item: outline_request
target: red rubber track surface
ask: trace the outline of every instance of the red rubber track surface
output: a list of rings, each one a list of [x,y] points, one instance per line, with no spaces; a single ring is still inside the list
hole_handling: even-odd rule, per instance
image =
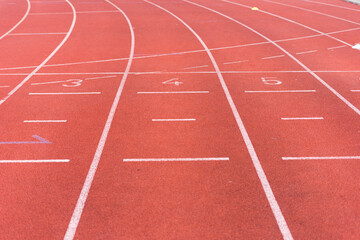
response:
[[[81,0],[62,1],[52,0],[33,0],[23,22],[0,40],[0,101],[0,145],[0,239],[282,239],[359,239],[360,235],[360,173],[360,82],[360,51],[351,47],[360,42],[360,6],[336,0],[322,0],[321,4],[309,1],[271,0],[233,0],[229,1],[211,0],[181,1]],[[0,1],[0,37],[22,20],[28,6],[25,0]],[[209,49],[221,71],[230,94],[251,141],[250,145],[245,138],[215,66],[199,37]],[[126,162],[126,159],[183,158],[220,158],[230,158],[225,161]],[[106,139],[93,180],[87,185],[93,160],[105,131]],[[126,80],[108,133],[106,123],[119,87]],[[267,189],[250,148],[251,142],[270,185]],[[70,162],[35,163],[3,162],[9,160],[39,160],[64,159]],[[287,227],[279,224],[279,212],[274,211],[273,203],[278,205]],[[79,215],[77,203],[85,191],[87,195]],[[319,157],[325,159],[285,160],[289,157]],[[193,119],[189,121],[156,121],[156,119]],[[41,120],[62,120],[62,122],[41,122]],[[51,143],[35,139],[38,135]],[[269,199],[269,187],[275,199]],[[133,46],[136,51],[133,60],[131,52]],[[202,91],[197,93],[170,93],[179,92]],[[133,43],[130,26],[135,34]]]

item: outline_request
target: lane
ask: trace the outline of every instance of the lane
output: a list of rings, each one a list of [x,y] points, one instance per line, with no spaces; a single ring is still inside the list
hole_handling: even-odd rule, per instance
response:
[[[94,67],[101,70],[101,66],[91,66],[86,70],[72,68],[76,72],[84,71],[84,74],[70,75],[64,68],[64,75],[35,75],[1,106],[1,142],[8,143],[0,145],[0,160],[4,162],[1,167],[0,190],[3,194],[0,211],[2,216],[0,223],[2,237],[8,239],[59,239],[63,238],[90,165],[115,94],[121,79],[122,74],[105,75],[89,74]],[[72,36],[53,58],[53,62],[62,62],[69,58],[68,54],[73,55],[75,51],[86,60],[99,52],[92,53],[88,48],[77,48],[82,44],[89,46],[97,46],[96,52],[103,50],[104,57],[108,58],[110,54],[116,54],[120,56],[128,56],[130,47],[130,35],[122,30],[127,26],[126,21],[120,13],[116,15],[109,13],[108,18],[90,18],[83,14],[77,16],[78,21]],[[44,20],[48,17],[52,19],[55,15],[67,22],[72,19],[72,15],[55,14],[54,16],[43,14]],[[0,81],[4,84],[19,78],[18,76],[3,75]],[[86,92],[101,92],[94,95],[74,95],[69,93],[84,93]],[[64,95],[38,95],[38,93],[62,93],[68,93]],[[123,64],[118,64],[117,71],[124,71]],[[88,35],[89,30],[98,33]],[[34,30],[39,26],[33,25]],[[107,49],[112,48],[111,53]],[[29,31],[33,29],[23,29]],[[57,82],[52,84],[47,82]]]
[[[105,146],[101,162],[98,167],[75,237],[86,239],[101,236],[105,238],[144,239],[152,238],[157,239],[182,239],[281,238],[281,233],[271,210],[232,112],[217,75],[207,74],[200,76],[192,74],[184,75],[168,74],[166,75],[131,75],[126,85]],[[131,20],[134,27],[137,47],[134,54],[149,54],[157,51],[170,52],[199,49],[202,45],[190,31],[178,20],[163,10],[146,3],[129,4],[125,1],[116,1],[117,5],[124,10]],[[134,59],[133,71],[155,68],[180,69],[191,66],[207,65],[210,70],[214,66],[205,52],[188,55],[170,56],[155,62],[150,59]],[[175,119],[196,118],[196,121],[180,122],[153,122],[152,119]],[[160,92],[178,92],[180,91],[207,91],[207,94],[160,94]],[[175,78],[180,84],[164,84]],[[218,159],[214,161],[194,161],[197,159]],[[140,91],[156,93],[149,95],[136,93]],[[177,160],[179,161],[149,161],[158,159]],[[216,161],[220,158],[230,160]],[[241,39],[246,42],[246,38]]]
[[[358,116],[339,101],[328,91],[306,74],[297,73],[269,74],[249,74],[241,78],[237,75],[226,75],[226,80],[233,95],[237,107],[244,116],[244,121],[260,158],[278,201],[290,228],[295,238],[342,238],[355,238],[359,235],[357,221],[352,212],[359,212],[359,205],[353,192],[359,189],[356,182],[360,179],[358,175],[359,162],[355,160],[345,162],[338,158],[331,158],[326,161],[295,161],[290,163],[282,160],[283,157],[313,157],[359,156]],[[202,2],[202,4],[226,14],[247,24],[262,33],[266,34],[271,31],[265,26],[261,27],[258,22],[274,22],[251,11],[247,13],[239,8],[234,8],[221,4]],[[299,95],[280,93],[259,93],[252,95],[240,94],[245,90],[258,90],[316,89],[316,93],[312,95]],[[321,116],[325,120],[317,121],[282,121],[281,118],[317,117]],[[183,17],[191,22],[191,16],[185,13],[193,11],[188,7],[183,12]],[[214,30],[201,26],[205,36],[210,37],[217,35],[204,33]],[[280,45],[290,52],[296,52],[288,46]],[[332,73],[327,73],[327,80],[335,78]],[[312,47],[320,42],[312,41]],[[216,20],[215,16],[211,15],[212,20]],[[356,84],[354,77],[351,81]],[[246,35],[251,38],[251,33]],[[274,56],[279,55],[274,51]],[[289,68],[284,63],[283,67]],[[342,85],[339,80],[337,85]],[[348,181],[350,175],[352,180]]]

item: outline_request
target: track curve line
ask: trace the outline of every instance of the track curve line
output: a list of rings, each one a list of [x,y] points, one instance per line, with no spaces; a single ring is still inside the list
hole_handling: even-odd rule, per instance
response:
[[[114,116],[122,94],[124,86],[130,70],[134,56],[135,44],[135,36],[134,32],[133,27],[130,20],[123,10],[122,10],[116,5],[112,2],[108,0],[104,0],[115,8],[123,15],[127,22],[130,30],[131,36],[131,43],[130,56],[124,73],[112,105],[99,142],[93,159],[82,189],[75,208],[63,240],[70,240],[74,239],[75,234],[88,196],[97,168],[101,158],[102,154],[113,120]]]
[[[227,100],[229,104],[234,116],[239,129],[243,138],[252,161],[266,196],[279,228],[285,240],[292,240],[293,238],[289,228],[274,195],[265,173],[259,160],[256,152],[252,143],[242,120],[234,102],[219,68],[215,59],[212,54],[210,50],[198,34],[185,22],[180,18],[171,12],[164,8],[156,4],[146,0],[144,1],[157,7],[170,14],[179,21],[187,28],[192,32],[204,48],[210,59],[212,63],[220,82]]]
[[[360,12],[360,9],[351,8],[338,5],[332,4],[321,2],[306,0],[300,0],[302,1],[309,2],[311,3],[325,5],[335,7],[349,10],[353,11],[357,11]]]
[[[356,107],[349,101],[333,88],[313,71],[310,69],[304,64],[294,56],[279,45],[275,42],[267,37],[241,22],[233,18],[215,10],[207,7],[187,0],[183,0],[183,1],[188,3],[205,9],[215,13],[224,17],[246,28],[265,39],[271,43],[283,52],[297,63],[316,79],[324,86],[349,107],[358,115],[360,116],[360,110]]]
[[[70,36],[74,28],[76,21],[76,11],[74,7],[70,1],[68,0],[65,1],[70,5],[71,9],[72,7],[73,19],[71,25],[66,35],[59,45],[55,48],[53,52],[39,65],[21,82],[14,88],[10,91],[6,97],[1,100],[0,101],[0,105],[2,104],[8,99],[16,92],[35,74],[53,57],[66,42]]]
[[[313,28],[306,25],[300,23],[296,21],[286,18],[276,14],[270,13],[270,12],[259,9],[258,12],[261,12],[269,15],[283,20],[300,26],[310,30],[318,33],[325,36],[342,43],[348,46],[352,47],[353,45],[337,38],[325,33]],[[253,7],[246,5],[235,2],[230,1],[226,0],[221,0],[224,2],[250,9]]]
[[[9,34],[19,26],[26,18],[29,14],[31,8],[31,4],[29,0],[27,0],[27,6],[28,4],[27,11],[26,10],[25,14],[19,22],[17,22],[17,24],[13,26],[10,30],[1,36],[0,35],[0,40],[7,36]]]

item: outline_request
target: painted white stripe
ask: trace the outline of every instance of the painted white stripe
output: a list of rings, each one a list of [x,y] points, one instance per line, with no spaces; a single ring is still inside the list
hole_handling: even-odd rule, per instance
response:
[[[31,6],[31,4],[29,0],[25,0],[27,1],[27,9],[24,15],[21,20],[8,31],[2,35],[0,36],[0,40],[4,38],[4,37],[8,35],[18,27],[25,19],[29,14]]]
[[[359,44],[356,44],[351,48],[355,49],[360,50],[360,42]]]
[[[263,90],[265,91],[245,91],[245,93],[312,93],[317,91],[315,90],[271,90],[267,91]]]
[[[68,121],[66,120],[25,120],[22,122],[27,123],[65,123]]]
[[[51,93],[29,93],[29,95],[88,95],[101,94],[101,92],[55,92]]]
[[[182,69],[192,69],[201,68],[208,67],[208,65],[202,65],[200,66],[188,67]]]
[[[111,108],[104,128],[99,142],[92,162],[89,171],[87,175],[82,189],[72,216],[65,235],[63,240],[73,240],[85,205],[87,198],[89,192],[99,163],[101,158],[102,154],[113,120],[125,84],[128,76],[133,59],[134,55],[135,43],[135,38],[134,29],[127,15],[117,6],[109,0],[104,0],[110,4],[122,14],[126,20],[128,24],[131,35],[131,44],[129,60],[126,69],[122,78]]]
[[[161,162],[178,161],[188,161],[186,162],[193,161],[229,161],[229,158],[227,157],[212,157],[208,158],[129,158],[123,159],[123,162]]]
[[[0,105],[2,104],[16,92],[26,83],[27,83],[29,79],[45,65],[58,51],[66,42],[70,36],[74,28],[76,20],[76,11],[74,7],[69,0],[66,0],[66,1],[69,5],[71,8],[73,13],[73,17],[72,22],[67,34],[61,42],[49,56],[39,65],[21,82],[13,89],[9,92],[7,96],[0,101]]]
[[[280,118],[283,120],[322,120],[325,118],[321,117],[299,117],[295,118]]]
[[[115,75],[111,76],[105,76],[97,77],[85,78],[85,80],[93,80],[107,78],[109,78],[118,77]]]
[[[346,45],[340,45],[342,46],[338,46],[327,48],[329,50],[340,48],[347,47]]]
[[[295,21],[289,19],[272,13],[265,11],[259,9],[258,11],[275,17],[286,21],[303,27],[328,37],[344,44],[350,46],[352,45],[344,41],[334,37],[330,35],[308,26]],[[223,0],[221,1],[225,2],[243,7],[251,9],[253,7],[246,5],[242,4],[233,2],[227,0]],[[277,3],[272,1],[267,0],[262,0],[268,2]],[[281,5],[283,5],[282,3]]]
[[[328,157],[282,157],[282,160],[347,160],[356,159],[360,159],[360,156],[330,156]]]
[[[240,63],[244,62],[248,62],[250,60],[242,60],[240,61],[236,61],[223,63],[224,65],[231,64]]]
[[[349,90],[352,92],[360,92],[360,90]]]
[[[312,50],[310,51],[301,52],[295,53],[298,55],[312,53],[319,51],[317,50]]]
[[[66,35],[67,33],[60,32],[58,33],[13,33],[8,35],[11,36],[22,36],[31,35],[29,36],[34,35]]]
[[[196,119],[152,119],[153,122],[164,122],[179,121],[196,121]]]
[[[77,11],[77,14],[85,14],[102,13],[117,13],[117,11]],[[32,13],[28,15],[59,15],[68,14],[72,14],[72,12],[56,12],[52,13]]]
[[[68,159],[44,159],[42,160],[0,160],[0,163],[66,163],[71,161]]]
[[[276,55],[278,56],[273,56],[261,58],[264,59],[270,59],[283,57],[286,55]]]
[[[350,8],[342,6],[332,4],[321,2],[316,1],[302,0],[303,1],[312,3],[316,4],[320,4],[324,5],[331,6],[339,8],[341,8],[354,11],[359,11],[360,13],[360,9]]]
[[[137,94],[206,94],[210,92],[208,91],[173,91],[169,92],[137,92]]]
[[[69,82],[69,80],[64,80],[62,81],[57,81],[47,82],[33,83],[30,85],[39,85],[50,84],[61,83],[65,82]],[[73,81],[72,79],[71,81]]]
[[[272,44],[278,48],[288,56],[296,62],[317,80],[337,97],[355,112],[356,112],[356,114],[360,115],[360,110],[356,107],[349,101],[333,88],[313,71],[291,54],[278,44],[273,41],[264,35],[239,21],[236,20],[226,15],[209,8],[207,8],[210,12],[211,11],[215,12],[224,17],[234,22],[235,22],[244,27],[255,33],[265,39]],[[312,30],[320,33],[329,37],[345,44],[348,45],[348,43],[328,35],[317,30],[311,28]],[[288,19],[278,16],[280,18],[285,20],[305,27],[308,28],[307,26],[300,24]],[[233,3],[225,0],[222,1]],[[206,8],[203,5],[202,8]],[[189,2],[190,1],[184,0],[185,1]],[[275,14],[270,14],[273,15]]]
[[[298,7],[293,5],[281,3],[273,1],[267,0],[263,0],[263,1],[272,3],[289,7],[299,9],[310,12],[325,16],[336,19],[347,22],[358,25],[360,25],[360,23],[356,22],[346,19],[342,18],[327,14],[313,10],[308,9],[306,8]]]
[[[11,86],[9,86],[0,86],[0,88],[7,88]]]
[[[283,235],[287,240],[293,239],[284,217],[272,191],[270,184],[267,179],[266,175],[257,156],[256,152],[248,134],[234,102],[224,79],[217,63],[210,50],[204,42],[196,32],[188,25],[181,19],[172,13],[165,9],[155,4],[145,0],[145,1],[150,3],[167,12],[173,16],[186,26],[196,37],[202,45],[206,51],[217,73],[218,78],[222,87],[227,100],[230,107],[232,111],[247,148],[263,188],[271,208],[278,224],[279,228]],[[202,6],[189,1],[185,1],[195,5]]]

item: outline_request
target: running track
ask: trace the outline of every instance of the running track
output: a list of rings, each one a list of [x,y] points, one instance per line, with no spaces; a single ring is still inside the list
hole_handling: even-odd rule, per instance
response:
[[[0,4],[0,194],[0,239],[329,239],[360,239],[360,51],[351,47],[360,42],[360,6],[337,0],[251,0],[218,0],[170,1],[148,0],[2,0]]]

